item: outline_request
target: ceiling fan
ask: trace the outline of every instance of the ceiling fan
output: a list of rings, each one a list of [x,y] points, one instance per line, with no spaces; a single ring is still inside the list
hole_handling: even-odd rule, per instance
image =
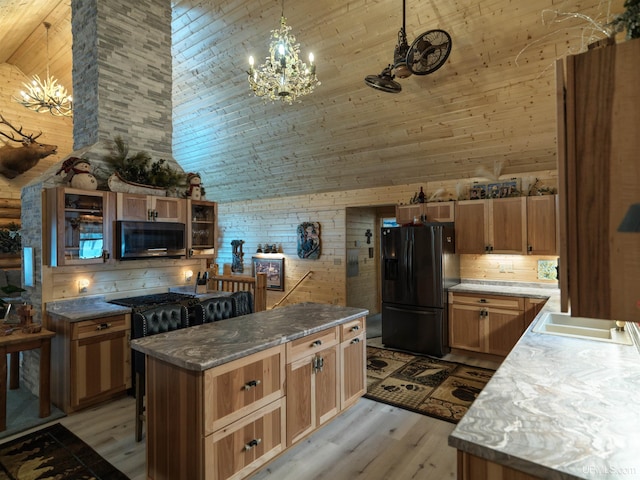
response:
[[[412,75],[425,75],[433,72],[440,68],[446,61],[451,50],[452,43],[450,35],[446,31],[437,29],[426,31],[417,37],[409,47],[407,40],[405,27],[406,7],[406,0],[403,0],[403,24],[398,34],[398,43],[395,48],[393,63],[384,68],[380,75],[369,75],[365,77],[365,83],[370,87],[390,93],[397,93],[402,90],[401,85],[393,78],[406,78]]]

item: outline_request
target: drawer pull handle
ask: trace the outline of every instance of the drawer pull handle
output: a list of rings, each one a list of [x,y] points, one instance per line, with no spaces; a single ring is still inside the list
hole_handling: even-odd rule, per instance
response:
[[[246,390],[250,390],[250,389],[258,386],[262,382],[259,380],[252,380],[246,383],[245,382],[244,389]]]
[[[486,299],[482,298],[478,301],[481,303],[488,303],[488,301]]]
[[[352,327],[351,331],[356,331],[360,330],[360,326],[359,325],[355,325],[357,326]]]
[[[353,339],[350,343],[352,344],[356,344],[360,343],[360,339],[358,338]]]
[[[260,444],[261,443],[261,439],[254,439],[249,442],[250,443],[245,444],[245,451],[251,450],[254,447]]]
[[[110,323],[102,323],[96,327],[96,330],[99,331],[107,329],[111,327],[113,325]]]
[[[322,345],[322,341],[321,340],[317,340],[315,341],[310,345],[313,347],[317,347]]]

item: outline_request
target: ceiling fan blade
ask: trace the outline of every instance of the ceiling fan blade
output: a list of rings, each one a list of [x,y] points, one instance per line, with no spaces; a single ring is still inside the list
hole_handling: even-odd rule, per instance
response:
[[[422,34],[415,39],[410,48],[407,54],[407,64],[412,73],[418,75],[425,75],[433,72],[442,66],[446,61],[450,53],[452,44],[450,35],[446,32],[442,30],[430,30]]]

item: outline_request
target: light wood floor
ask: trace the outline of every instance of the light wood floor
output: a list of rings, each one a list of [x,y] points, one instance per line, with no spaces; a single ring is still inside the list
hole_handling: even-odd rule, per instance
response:
[[[362,398],[351,408],[299,444],[290,449],[254,475],[251,479],[306,480],[320,479],[341,480],[363,479],[370,480],[387,479],[402,480],[406,479],[439,480],[456,479],[456,451],[447,445],[447,438],[455,426],[449,423]],[[134,398],[125,397],[115,401],[82,411],[59,420],[64,425],[91,446],[101,455],[133,480],[145,480],[145,442],[136,443],[134,437]],[[495,364],[470,360],[468,364],[495,368]],[[7,438],[3,442],[24,434],[24,432]],[[376,345],[375,339],[368,344]],[[445,358],[459,361],[464,359]]]

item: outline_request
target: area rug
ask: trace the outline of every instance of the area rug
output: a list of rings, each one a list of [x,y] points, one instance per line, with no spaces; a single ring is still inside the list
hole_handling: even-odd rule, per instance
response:
[[[62,425],[58,423],[2,444],[0,444],[0,480],[60,480],[64,479],[85,480],[125,480],[129,478],[105,460],[94,450]]]
[[[494,373],[493,370],[412,354],[374,347],[367,347],[367,398],[433,417],[456,424],[464,415],[470,406]]]

